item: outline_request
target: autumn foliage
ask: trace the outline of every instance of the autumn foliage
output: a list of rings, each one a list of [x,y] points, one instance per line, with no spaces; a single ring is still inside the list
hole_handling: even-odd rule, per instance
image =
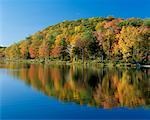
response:
[[[71,21],[65,21],[52,26],[47,27],[47,28],[32,35],[28,37],[24,40],[7,47],[3,53],[5,57],[10,59],[14,58],[27,59],[43,59],[48,58],[46,59],[57,58],[63,60],[69,60],[73,62],[76,58],[84,60],[84,58],[89,59],[94,59],[99,59],[102,63],[104,60],[108,61],[135,62],[146,64],[150,62],[149,58],[150,49],[149,51],[150,43],[150,19],[146,19],[132,18],[125,19],[110,17],[104,18],[98,17],[96,18],[92,18],[82,19]]]

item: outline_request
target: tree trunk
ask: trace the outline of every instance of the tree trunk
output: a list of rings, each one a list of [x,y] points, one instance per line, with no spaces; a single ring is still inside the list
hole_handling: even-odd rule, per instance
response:
[[[101,60],[103,64],[104,57],[103,52],[101,55]]]
[[[103,64],[104,58],[104,53],[101,49],[100,53],[100,57],[101,55],[100,59]]]
[[[84,65],[84,48],[82,48],[82,62]]]
[[[84,82],[84,64],[82,64],[82,82]]]

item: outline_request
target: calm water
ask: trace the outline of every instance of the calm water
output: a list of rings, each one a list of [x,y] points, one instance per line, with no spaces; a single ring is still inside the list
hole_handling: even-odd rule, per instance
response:
[[[54,119],[54,118],[61,119],[74,118],[103,119],[141,119],[150,119],[150,69],[140,69],[130,68],[126,69],[120,68],[121,69],[113,68],[104,68],[88,67],[84,68],[81,66],[66,66],[62,65],[58,66],[51,65],[37,64],[1,64],[0,67],[0,108],[0,113],[2,119],[11,119],[9,118],[18,119],[28,119],[26,118],[35,119],[45,119],[49,118]]]

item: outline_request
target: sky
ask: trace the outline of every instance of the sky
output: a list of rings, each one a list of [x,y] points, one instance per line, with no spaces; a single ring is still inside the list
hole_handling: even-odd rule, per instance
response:
[[[66,20],[75,20],[80,18],[97,17],[104,17],[111,16],[125,18],[133,17],[144,18],[149,18],[150,16],[150,0],[0,0],[0,46],[8,46],[21,40],[23,40],[30,35],[34,34],[34,33],[47,27],[63,21]]]

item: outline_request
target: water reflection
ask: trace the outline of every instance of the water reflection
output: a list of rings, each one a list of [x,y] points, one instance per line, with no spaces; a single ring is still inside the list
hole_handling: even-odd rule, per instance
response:
[[[34,64],[11,64],[0,66],[0,67],[9,68],[13,68],[7,73],[22,80],[28,85],[32,86],[33,88],[43,92],[44,94],[49,96],[53,96],[62,101],[67,102],[73,102],[81,105],[84,104],[91,106],[106,108],[121,107],[128,107],[130,108],[142,106],[149,108],[150,102],[150,81],[149,77],[150,73],[150,69],[131,69],[103,68],[90,67],[74,66],[60,65],[58,66],[54,65]]]

